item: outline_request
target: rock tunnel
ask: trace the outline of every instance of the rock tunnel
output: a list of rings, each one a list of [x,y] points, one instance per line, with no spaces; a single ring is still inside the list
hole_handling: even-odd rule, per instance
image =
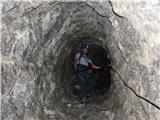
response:
[[[25,2],[19,1],[2,1],[1,34],[1,116],[2,120],[101,120],[159,120],[160,116],[160,55],[159,51],[160,47],[160,2],[156,0],[148,1],[139,0],[139,1],[115,0],[89,1],[34,1],[30,0]],[[97,81],[101,78],[102,83],[97,86],[97,89],[102,88],[107,90],[101,95],[94,94],[91,99],[88,105],[80,107],[77,97],[77,93],[73,94],[74,85],[72,84],[75,79],[72,67],[72,62],[74,55],[78,50],[80,42],[87,42],[91,47],[91,57],[96,64],[111,65],[107,72],[100,76],[97,71],[93,71],[98,77],[94,76]]]

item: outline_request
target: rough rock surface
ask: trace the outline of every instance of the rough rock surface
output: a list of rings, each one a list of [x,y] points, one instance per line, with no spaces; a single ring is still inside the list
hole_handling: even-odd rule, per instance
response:
[[[141,0],[119,0],[79,1],[62,1],[41,1],[37,2],[31,0],[27,2],[15,1],[2,1],[1,22],[1,81],[1,114],[2,120],[49,120],[53,119],[60,120],[116,120],[159,120],[160,116],[160,43],[160,2],[157,0],[151,0],[147,1]],[[78,103],[70,94],[68,82],[71,81],[72,75],[69,68],[71,60],[69,56],[73,56],[76,49],[81,40],[89,40],[89,42],[100,45],[109,52],[112,65],[112,85],[108,93],[99,99],[104,101],[97,104],[98,99],[93,97],[92,102],[88,106],[80,108],[76,107]]]

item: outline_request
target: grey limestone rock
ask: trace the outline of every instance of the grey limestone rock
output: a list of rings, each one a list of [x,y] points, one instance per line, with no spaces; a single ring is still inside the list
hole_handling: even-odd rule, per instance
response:
[[[86,1],[34,1],[30,0],[25,2],[19,1],[2,1],[1,22],[1,112],[1,116],[2,120],[85,120],[159,120],[160,116],[160,43],[160,2],[157,0],[146,1],[142,0],[131,1],[125,0],[100,0],[94,1],[90,0]],[[105,95],[101,98],[94,98],[95,100],[87,106],[82,108],[77,107],[78,102],[74,101],[70,95],[69,85],[68,83],[72,80],[72,76],[70,68],[70,61],[69,56],[73,56],[74,52],[79,44],[83,40],[99,45],[107,49],[110,55],[111,63],[113,68],[112,75],[112,86],[109,91],[111,92]],[[97,104],[98,99],[105,101]],[[72,51],[70,55],[69,49]]]

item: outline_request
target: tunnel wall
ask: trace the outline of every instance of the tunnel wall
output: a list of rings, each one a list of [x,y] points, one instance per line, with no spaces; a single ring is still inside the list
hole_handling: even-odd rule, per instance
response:
[[[69,47],[74,47],[74,44],[80,40],[81,36],[95,36],[101,38],[105,38],[102,27],[99,23],[107,21],[101,19],[101,17],[91,11],[93,10],[87,6],[83,4],[80,6],[76,3],[71,4],[65,3],[54,2],[48,3],[46,2],[38,3],[34,5],[30,3],[24,2],[13,2],[12,4],[9,2],[4,2],[4,6],[10,4],[9,8],[3,7],[2,15],[2,23],[3,27],[2,32],[2,49],[1,53],[2,57],[2,119],[45,119],[44,112],[51,109],[56,113],[56,116],[61,116],[59,109],[63,109],[63,105],[66,101],[64,90],[67,90],[64,83],[68,82],[62,79],[63,63],[65,62],[67,55],[67,51]],[[86,9],[90,15],[85,15]],[[71,17],[67,16],[71,13]],[[88,19],[89,21],[83,22]]]
[[[113,85],[114,86],[113,93],[117,95],[116,109],[114,110],[114,120],[128,119],[139,120],[158,120],[160,114],[160,110],[153,105],[160,106],[159,95],[160,68],[159,64],[160,58],[159,50],[160,46],[159,33],[159,21],[160,19],[157,11],[159,8],[158,2],[149,3],[131,2],[121,1],[123,2],[117,2],[112,0],[109,2],[90,2],[71,4],[72,3],[46,2],[4,2],[2,10],[2,23],[1,60],[1,68],[2,72],[1,75],[2,113],[2,119],[10,120],[13,119],[21,120],[36,119],[46,119],[44,115],[45,112],[50,109],[55,112],[55,116],[62,116],[60,109],[64,109],[63,105],[67,99],[62,88],[61,79],[60,75],[63,68],[62,64],[67,56],[67,49],[77,44],[77,39],[80,40],[81,36],[87,37],[90,36],[97,38],[102,41],[102,46],[107,48],[111,56],[113,69],[112,73]],[[147,101],[141,98],[147,99]]]
[[[132,1],[133,2],[123,1],[119,2],[112,0],[114,1],[110,1],[111,7],[105,8],[109,3],[105,3],[98,5],[92,4],[92,7],[100,13],[102,17],[107,17],[108,15],[106,11],[112,10],[116,16],[110,16],[108,17],[111,21],[114,28],[112,31],[111,36],[107,42],[107,46],[109,49],[114,67],[117,70],[113,71],[114,76],[113,78],[114,84],[116,88],[115,91],[119,97],[118,101],[120,106],[124,106],[122,108],[118,109],[116,115],[114,119],[127,119],[125,120],[132,119],[146,119],[144,120],[151,119],[159,119],[159,97],[158,92],[159,86],[157,82],[159,78],[159,52],[158,54],[159,46],[159,40],[160,42],[159,35],[160,31],[158,22],[160,18],[155,16],[160,15],[158,11],[159,7],[158,2],[154,1],[150,2],[145,2],[145,5],[140,2]],[[149,102],[155,103],[156,107],[150,104]],[[147,103],[143,98],[149,100]]]

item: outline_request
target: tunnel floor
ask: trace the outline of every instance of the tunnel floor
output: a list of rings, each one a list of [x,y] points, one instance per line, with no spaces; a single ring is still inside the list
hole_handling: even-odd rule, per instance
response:
[[[74,98],[67,102],[66,103],[63,107],[62,112],[55,115],[56,114],[51,112],[53,111],[49,111],[45,110],[46,115],[44,119],[51,120],[55,119],[59,119],[70,120],[68,119],[77,120],[112,120],[114,116],[114,111],[116,107],[116,100],[115,96],[112,91],[108,91],[103,95],[94,95],[89,98],[88,99],[88,103],[84,105],[80,104],[78,100]],[[62,116],[65,116],[63,119]]]

